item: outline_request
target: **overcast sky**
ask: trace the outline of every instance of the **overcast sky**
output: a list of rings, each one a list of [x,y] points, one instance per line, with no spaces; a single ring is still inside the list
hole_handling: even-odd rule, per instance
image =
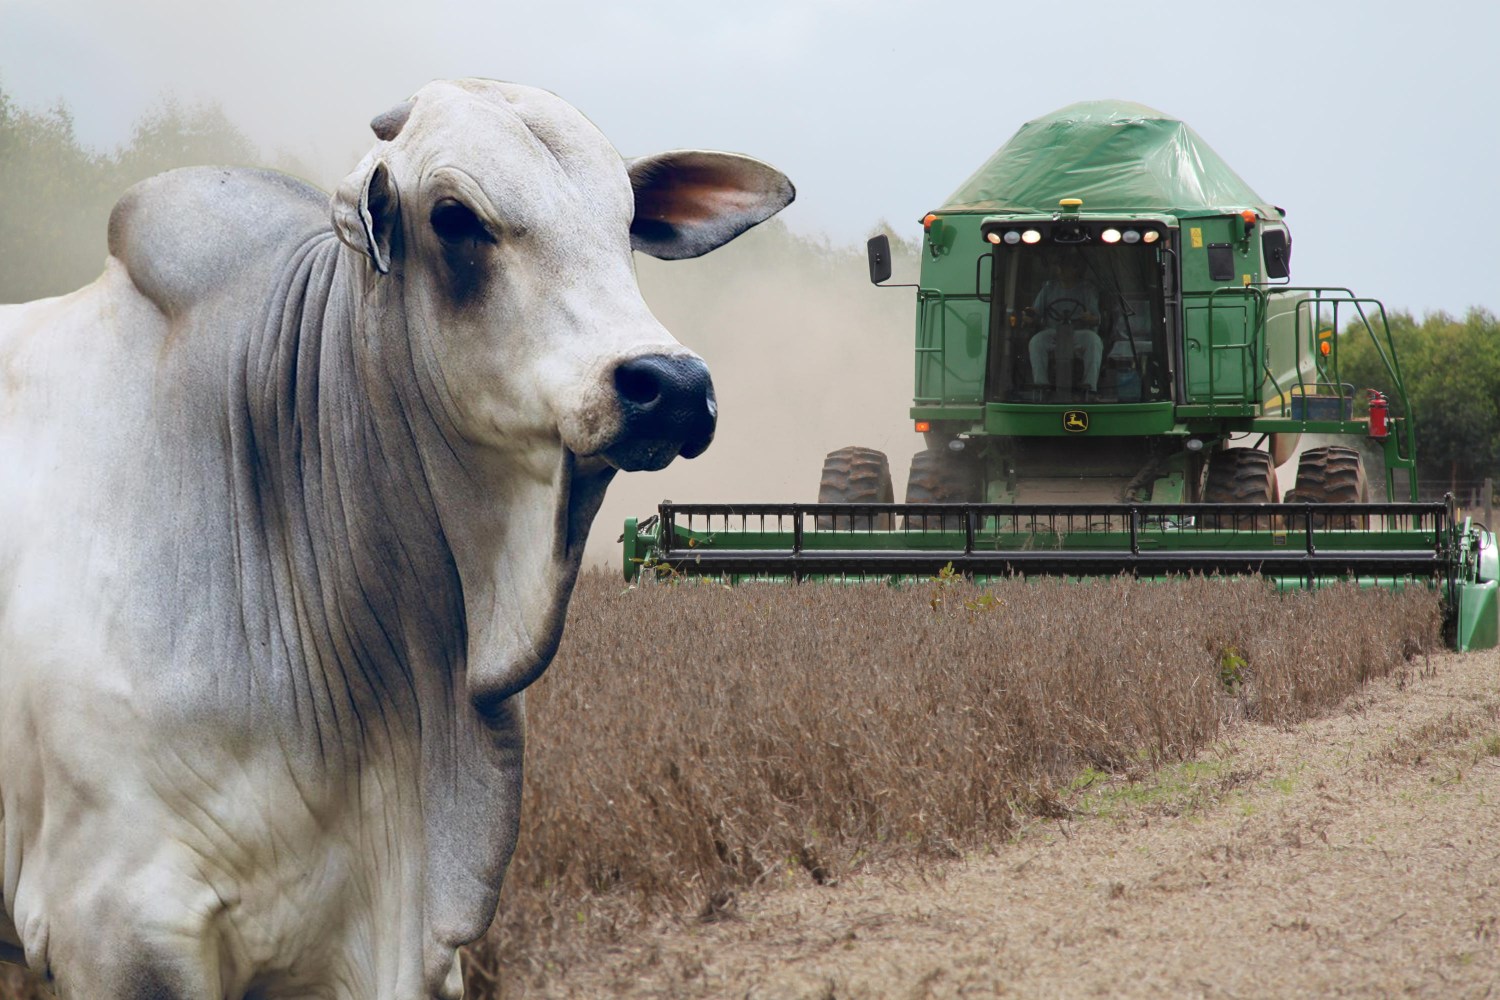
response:
[[[350,168],[370,142],[367,120],[432,78],[478,74],[550,88],[583,110],[630,156],[673,147],[717,147],[759,155],[787,171],[800,189],[787,223],[846,243],[861,239],[884,217],[907,233],[1025,120],[1079,99],[1120,98],[1146,103],[1188,121],[1266,199],[1289,210],[1298,281],[1348,285],[1399,309],[1462,311],[1474,304],[1500,310],[1497,191],[1500,175],[1500,6],[1490,2],[1098,3],[1079,0],[896,3],[889,0],[761,0],[754,2],[509,3],[502,0],[370,0],[353,4],[298,0],[0,0],[0,85],[26,107],[68,102],[83,140],[107,148],[128,138],[130,123],[164,95],[215,101],[267,152],[288,149],[330,181]]]

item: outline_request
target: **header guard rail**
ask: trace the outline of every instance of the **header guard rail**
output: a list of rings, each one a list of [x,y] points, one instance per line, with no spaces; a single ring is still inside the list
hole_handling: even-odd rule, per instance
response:
[[[663,504],[654,523],[628,524],[627,536],[636,531],[640,562],[694,575],[817,577],[929,575],[951,564],[954,570],[973,575],[1082,575],[1256,574],[1313,581],[1342,578],[1421,578],[1452,582],[1459,546],[1453,513],[1445,503],[1326,504],[1107,504],[1085,505],[956,504]]]

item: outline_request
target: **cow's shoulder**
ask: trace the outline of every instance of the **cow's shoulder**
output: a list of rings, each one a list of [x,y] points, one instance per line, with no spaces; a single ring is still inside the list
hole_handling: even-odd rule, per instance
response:
[[[178,313],[213,292],[236,286],[236,279],[288,246],[300,243],[318,231],[329,229],[328,196],[305,182],[274,171],[233,168],[192,167],[167,172],[136,184],[123,195],[112,212],[109,227],[109,253],[121,262],[137,288],[167,314]]]

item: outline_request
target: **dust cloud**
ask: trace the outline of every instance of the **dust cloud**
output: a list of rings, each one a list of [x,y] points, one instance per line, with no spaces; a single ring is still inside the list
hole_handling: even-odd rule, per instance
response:
[[[637,255],[640,284],[648,305],[678,340],[704,357],[712,372],[720,409],[714,445],[695,461],[678,460],[661,472],[617,475],[598,516],[586,550],[586,565],[620,566],[618,538],[625,518],[649,516],[663,498],[683,502],[814,502],[824,455],[835,448],[856,444],[881,449],[890,456],[897,498],[901,500],[911,455],[922,446],[908,415],[913,388],[914,289],[872,287],[862,246],[841,247],[794,234],[774,219],[705,258],[665,263]]]

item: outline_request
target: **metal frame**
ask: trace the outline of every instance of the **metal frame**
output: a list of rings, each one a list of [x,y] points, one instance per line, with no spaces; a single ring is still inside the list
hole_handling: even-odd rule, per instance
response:
[[[929,575],[947,566],[969,575],[1162,576],[1173,574],[1257,574],[1312,583],[1332,578],[1454,580],[1459,548],[1452,513],[1446,504],[1159,504],[1053,505],[988,504],[663,504],[650,549],[653,563],[694,575],[817,577],[856,575],[870,577]]]

